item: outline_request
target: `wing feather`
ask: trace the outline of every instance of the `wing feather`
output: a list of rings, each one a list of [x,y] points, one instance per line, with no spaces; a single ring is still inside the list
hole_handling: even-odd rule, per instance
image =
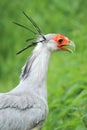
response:
[[[39,126],[42,125],[42,124],[46,117],[47,113],[47,107],[44,101],[43,100],[38,98],[39,97],[35,97],[32,95],[19,95],[9,94],[5,93],[7,94],[0,94],[0,130],[30,130],[37,126],[39,123]]]

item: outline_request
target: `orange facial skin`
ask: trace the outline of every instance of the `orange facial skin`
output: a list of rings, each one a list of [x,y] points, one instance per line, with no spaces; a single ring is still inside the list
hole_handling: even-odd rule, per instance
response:
[[[57,47],[60,49],[62,49],[63,46],[69,45],[70,41],[68,38],[60,34],[56,34],[58,35],[54,36],[52,40],[53,40],[57,43]]]

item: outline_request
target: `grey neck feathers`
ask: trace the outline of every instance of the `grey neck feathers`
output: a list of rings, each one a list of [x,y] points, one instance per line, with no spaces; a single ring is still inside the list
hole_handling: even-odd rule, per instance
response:
[[[46,73],[47,71],[48,65],[50,54],[51,53],[45,46],[44,48],[39,46],[40,47],[37,46],[33,52],[33,53],[29,59],[24,66],[22,70],[21,76],[21,80],[23,80],[28,79],[26,78],[33,80],[31,79],[35,79],[39,80],[39,78],[42,79],[46,77]]]
[[[24,66],[23,66],[21,75],[21,79],[26,79],[28,77],[32,67],[33,62],[35,61],[36,57],[34,54],[32,54]]]

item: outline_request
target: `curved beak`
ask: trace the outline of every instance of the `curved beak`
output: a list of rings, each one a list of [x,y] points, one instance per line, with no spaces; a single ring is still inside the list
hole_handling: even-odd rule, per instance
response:
[[[71,41],[69,45],[68,43],[68,47],[71,47],[66,49],[68,50],[66,51],[70,51],[68,52],[73,53],[74,50],[75,52],[75,46],[74,42]]]
[[[63,45],[61,49],[69,52],[72,53],[75,51],[75,46],[74,42],[70,41],[67,45]]]

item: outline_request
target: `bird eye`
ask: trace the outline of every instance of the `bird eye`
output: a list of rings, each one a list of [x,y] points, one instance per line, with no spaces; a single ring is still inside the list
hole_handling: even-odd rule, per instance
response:
[[[64,39],[59,39],[58,41],[60,44],[63,40]]]

